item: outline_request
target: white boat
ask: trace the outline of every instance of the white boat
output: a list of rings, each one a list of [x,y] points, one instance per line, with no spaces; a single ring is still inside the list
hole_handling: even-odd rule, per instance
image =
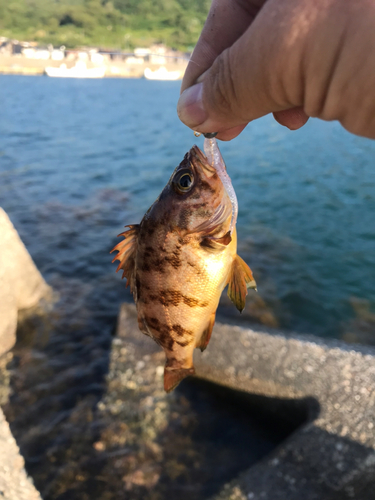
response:
[[[182,78],[183,72],[178,70],[174,71],[168,71],[163,65],[156,70],[154,70],[154,71],[147,67],[144,71],[144,76],[146,79],[153,80],[177,80]]]
[[[75,78],[100,78],[104,77],[106,70],[105,66],[91,68],[87,68],[85,61],[77,61],[76,65],[68,69],[65,63],[61,64],[60,67],[45,67],[45,75],[52,77]]]

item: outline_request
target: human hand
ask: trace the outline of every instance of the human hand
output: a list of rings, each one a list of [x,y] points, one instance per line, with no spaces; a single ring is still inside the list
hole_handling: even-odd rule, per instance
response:
[[[375,139],[375,2],[371,0],[213,0],[207,20],[186,71],[182,84],[178,110],[179,117],[188,127],[203,133],[219,131],[218,139],[231,140],[239,134],[250,121],[272,112],[277,121],[291,129],[297,129],[305,124],[309,116],[329,120],[338,120],[349,132]]]

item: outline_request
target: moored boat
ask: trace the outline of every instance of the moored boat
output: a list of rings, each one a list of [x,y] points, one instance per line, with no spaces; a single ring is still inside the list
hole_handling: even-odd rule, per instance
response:
[[[72,67],[68,69],[65,63],[61,64],[60,67],[52,67],[50,66],[45,68],[45,75],[52,77],[75,78],[100,78],[104,77],[106,70],[105,66],[91,68],[87,68],[85,61],[79,61]]]
[[[163,65],[156,70],[154,70],[154,71],[147,67],[144,71],[144,76],[146,79],[153,80],[177,80],[182,78],[183,72],[179,70],[173,71],[168,71]]]

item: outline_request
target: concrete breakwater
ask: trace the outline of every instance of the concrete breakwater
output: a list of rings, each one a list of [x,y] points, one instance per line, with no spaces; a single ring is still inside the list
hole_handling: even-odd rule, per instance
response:
[[[45,282],[28,253],[6,213],[0,207],[0,366],[7,363],[6,353],[12,348],[16,340],[16,334],[18,311],[30,309],[40,303],[40,300],[51,298],[51,289]],[[24,469],[24,460],[20,453],[11,431],[0,408],[0,497],[6,500],[39,500],[40,496]],[[3,392],[7,390],[5,386],[0,389],[0,400],[4,399]],[[5,367],[1,366],[0,371],[4,371]]]
[[[6,352],[13,347],[16,339],[17,318],[19,310],[25,310],[34,307],[43,299],[51,297],[52,291],[43,278],[33,262],[27,250],[23,244],[16,230],[4,210],[0,208],[0,355]]]
[[[24,468],[24,460],[20,453],[14,438],[0,408],[0,497],[5,500],[41,500],[40,494],[33,485],[32,481],[27,475]]]

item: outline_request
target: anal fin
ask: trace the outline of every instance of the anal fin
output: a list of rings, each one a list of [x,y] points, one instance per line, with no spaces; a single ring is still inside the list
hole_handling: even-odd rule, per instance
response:
[[[256,290],[256,283],[253,277],[252,271],[242,258],[237,255],[234,260],[232,266],[228,281],[228,296],[240,312],[244,309],[247,295],[248,294],[247,290],[251,288]]]
[[[203,332],[200,340],[196,347],[200,348],[202,352],[207,348],[212,332],[215,321],[216,316],[216,312],[214,312],[210,317],[208,324],[206,328]]]

